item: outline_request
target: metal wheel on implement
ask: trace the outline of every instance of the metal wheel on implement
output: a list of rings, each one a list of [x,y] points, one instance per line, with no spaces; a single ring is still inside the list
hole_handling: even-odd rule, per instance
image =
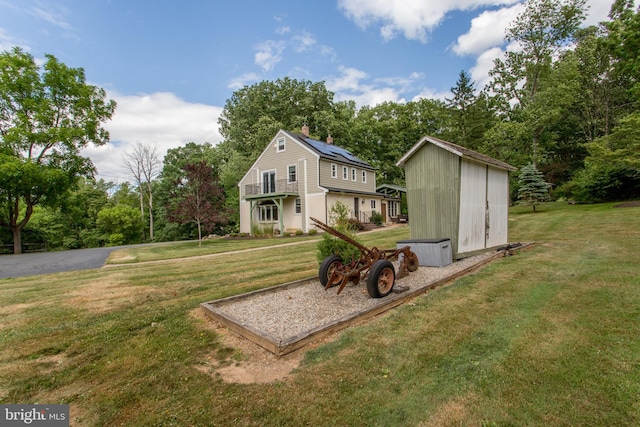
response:
[[[319,279],[322,286],[326,287],[329,279],[337,267],[342,265],[342,258],[338,255],[334,254],[326,257],[322,262],[319,268]],[[335,283],[330,286],[334,286],[338,283]]]
[[[375,262],[372,266],[367,277],[367,291],[372,298],[379,298],[384,297],[391,293],[395,282],[395,270],[392,263],[390,261],[382,259]]]

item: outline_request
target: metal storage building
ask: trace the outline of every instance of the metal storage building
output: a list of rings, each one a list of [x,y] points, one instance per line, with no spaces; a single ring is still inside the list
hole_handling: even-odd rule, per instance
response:
[[[463,258],[486,249],[506,245],[508,240],[509,172],[516,169],[508,164],[455,144],[426,135],[408,151],[396,164],[405,169],[410,232],[410,239],[446,238],[451,239],[453,259]]]

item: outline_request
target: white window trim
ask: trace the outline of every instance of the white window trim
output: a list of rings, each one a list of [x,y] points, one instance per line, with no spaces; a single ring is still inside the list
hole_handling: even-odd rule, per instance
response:
[[[367,172],[364,170],[362,170],[362,183],[366,183],[367,181]]]
[[[298,182],[297,164],[291,164],[287,166],[287,182],[290,183]],[[290,168],[293,167],[295,171],[295,176],[296,180],[295,181],[291,181],[290,178]]]
[[[276,146],[277,152],[284,152],[286,149],[286,139],[283,137],[279,138],[278,138],[276,142]]]
[[[301,215],[302,211],[302,203],[301,198],[298,198],[294,199],[294,214],[297,215]],[[297,211],[297,207],[299,206],[300,208],[300,212]]]
[[[355,168],[351,168],[351,179],[353,182],[357,182],[357,170]]]
[[[277,223],[279,219],[275,218],[274,220],[274,216],[277,217],[279,212],[277,205],[258,205],[258,223]],[[267,214],[266,210],[270,211],[268,215],[270,218],[266,219]],[[265,217],[265,219],[262,218]]]
[[[338,173],[338,171],[337,164],[333,163],[330,164],[331,170],[331,178],[337,179]]]
[[[348,174],[348,168],[347,166],[343,166],[342,169],[342,174],[343,180],[347,180],[349,179]]]
[[[265,170],[261,171],[261,182],[260,182],[262,194],[270,194],[274,192],[277,192],[277,170],[275,169],[271,169],[269,170]],[[274,173],[274,177],[273,181],[274,191],[270,191],[266,192],[264,190],[265,182],[264,177],[265,173],[270,175],[271,173],[272,172]]]
[[[376,209],[376,201],[377,200],[373,199],[371,201],[371,209]]]

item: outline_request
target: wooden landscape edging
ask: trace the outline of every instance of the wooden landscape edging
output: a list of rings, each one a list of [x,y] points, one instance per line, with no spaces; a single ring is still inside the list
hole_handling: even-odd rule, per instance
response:
[[[317,282],[317,277],[304,279],[217,300],[200,304],[207,316],[227,327],[241,336],[253,342],[278,356],[284,355],[299,349],[312,342],[346,328],[354,324],[371,318],[400,305],[428,291],[443,285],[469,273],[481,267],[498,258],[511,255],[516,251],[532,247],[536,243],[527,243],[515,248],[506,248],[498,251],[493,255],[477,263],[450,275],[409,291],[390,295],[384,298],[384,302],[374,307],[352,314],[343,317],[328,324],[324,324],[287,339],[278,339],[262,332],[249,325],[243,324],[217,308],[228,304],[249,299],[257,295],[265,293],[275,292],[293,287],[302,286]]]

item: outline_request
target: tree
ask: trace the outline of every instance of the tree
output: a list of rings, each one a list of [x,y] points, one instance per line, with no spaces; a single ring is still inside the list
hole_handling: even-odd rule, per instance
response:
[[[157,157],[157,149],[155,145],[144,144],[139,141],[131,153],[125,153],[124,158],[124,163],[128,170],[130,175],[137,183],[139,192],[141,217],[145,218],[144,209],[144,201],[146,198],[149,214],[149,239],[153,241],[154,235],[153,206],[153,190],[152,186],[153,180],[157,177],[160,172],[159,167],[160,163]]]
[[[530,163],[521,169],[521,172],[518,181],[519,185],[518,194],[519,203],[525,205],[533,207],[533,211],[536,212],[536,205],[549,200],[549,192],[550,184],[544,181],[543,175],[536,168],[532,163]]]
[[[286,77],[273,82],[265,81],[250,86],[246,86],[233,93],[231,98],[227,100],[219,119],[220,131],[226,142],[253,162],[279,129],[296,130],[306,123],[313,134],[325,139],[329,131],[320,127],[321,118],[326,121],[325,112],[333,112],[333,93],[327,90],[323,82],[300,81]]]
[[[228,220],[224,208],[224,195],[216,180],[211,167],[204,161],[196,163],[184,165],[186,179],[175,182],[175,190],[171,193],[170,204],[166,207],[169,220],[182,223],[194,222],[197,226],[199,243],[201,245],[203,229],[209,233],[217,224],[223,224]]]
[[[496,59],[490,74],[492,81],[487,88],[496,96],[502,115],[510,120],[523,120],[520,116],[529,106],[544,87],[545,78],[549,75],[555,57],[571,43],[585,15],[585,0],[530,0],[526,2],[524,11],[507,30],[507,41],[518,45],[520,49],[505,51],[505,60]],[[531,161],[536,166],[542,154],[539,150],[540,141],[548,123],[531,113],[528,117],[535,120],[528,125],[531,143]]]
[[[142,224],[142,218],[137,209],[126,205],[119,204],[113,207],[107,207],[98,212],[97,227],[103,234],[102,239],[112,246],[140,242],[139,231]]]
[[[587,145],[589,154],[585,161],[585,169],[577,177],[578,190],[576,195],[580,201],[603,201],[632,199],[640,197],[640,113],[634,113],[623,118],[610,134],[597,139]]]
[[[475,84],[468,73],[463,70],[460,74],[455,86],[451,88],[452,94],[454,95],[452,99],[445,98],[452,117],[451,129],[448,138],[457,144],[474,150],[478,150],[484,137],[484,133],[493,126],[494,119],[494,115],[489,106],[486,94],[482,93],[478,96],[475,93]]]
[[[90,160],[80,155],[81,150],[90,143],[98,146],[106,144],[110,136],[101,124],[112,117],[116,105],[114,101],[106,99],[106,91],[85,83],[85,74],[83,68],[70,68],[60,62],[53,55],[46,55],[46,61],[41,68],[32,56],[17,47],[0,54],[0,176],[0,226],[11,229],[13,235],[14,253],[22,253],[21,231],[29,221],[35,205],[56,206],[76,184],[79,177],[92,177],[95,168]]]

